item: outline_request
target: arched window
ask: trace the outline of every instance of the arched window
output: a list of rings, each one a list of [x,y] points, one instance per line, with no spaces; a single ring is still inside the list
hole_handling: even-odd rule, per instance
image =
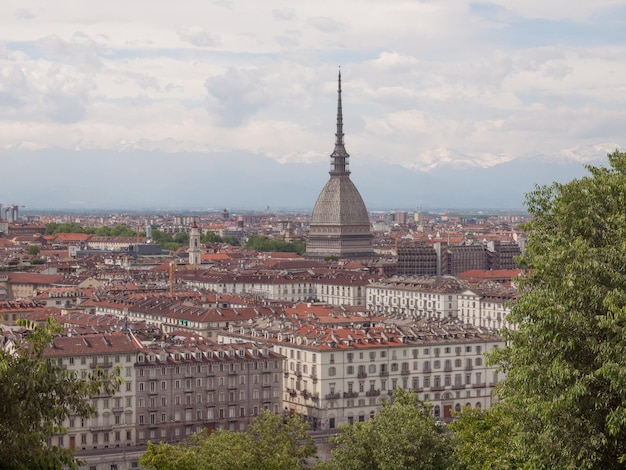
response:
[[[436,405],[433,410],[433,414],[435,418],[438,418],[440,415],[440,406],[438,405]]]

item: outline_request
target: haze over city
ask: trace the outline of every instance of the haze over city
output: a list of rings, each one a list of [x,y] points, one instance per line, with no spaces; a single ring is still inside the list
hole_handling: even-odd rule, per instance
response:
[[[519,208],[534,184],[568,180],[584,173],[582,162],[600,162],[621,143],[619,134],[626,125],[622,76],[626,70],[624,4],[616,1],[377,2],[373,1],[318,2],[224,1],[177,3],[144,1],[95,3],[11,1],[0,4],[0,145],[1,201],[40,208],[103,208],[311,207],[327,176],[334,137],[337,69],[343,72],[345,139],[354,179],[368,208],[460,207]]]

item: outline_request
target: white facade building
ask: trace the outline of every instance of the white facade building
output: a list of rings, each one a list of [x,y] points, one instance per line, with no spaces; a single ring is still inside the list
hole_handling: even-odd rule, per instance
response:
[[[454,411],[459,411],[465,406],[484,408],[490,407],[493,401],[493,390],[500,377],[495,368],[486,364],[484,354],[505,344],[500,338],[480,329],[465,325],[454,319],[442,320],[424,319],[406,326],[380,325],[355,328],[306,328],[306,334],[298,335],[257,331],[258,340],[268,340],[274,344],[274,350],[286,357],[284,376],[285,389],[283,398],[285,411],[302,414],[311,422],[313,429],[331,429],[343,424],[366,420],[380,410],[382,402],[389,399],[396,388],[411,389],[418,393],[421,399],[432,403],[434,417],[451,420]],[[219,336],[223,342],[242,340],[240,334],[225,334]]]

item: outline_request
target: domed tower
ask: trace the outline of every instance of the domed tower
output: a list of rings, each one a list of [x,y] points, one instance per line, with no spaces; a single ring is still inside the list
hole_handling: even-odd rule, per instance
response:
[[[350,178],[349,163],[349,155],[345,148],[344,143],[341,89],[341,74],[339,71],[338,83],[337,130],[334,151],[330,156],[331,162],[330,179],[321,191],[313,210],[309,227],[305,256],[309,258],[322,259],[329,256],[334,256],[340,259],[351,258],[369,258],[375,255],[372,244],[373,236],[370,230],[369,216],[362,197]]]

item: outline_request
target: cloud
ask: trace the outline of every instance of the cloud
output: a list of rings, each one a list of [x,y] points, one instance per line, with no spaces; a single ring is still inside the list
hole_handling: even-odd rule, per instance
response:
[[[269,103],[270,98],[261,80],[258,69],[238,68],[229,68],[224,74],[207,78],[204,85],[212,100],[210,100],[209,110],[216,113],[220,125],[231,127],[243,124],[261,108]]]
[[[28,20],[36,18],[36,15],[30,10],[25,8],[21,8],[15,11],[15,18]]]
[[[308,24],[312,26],[318,30],[327,33],[331,33],[342,32],[347,30],[347,26],[340,22],[329,17],[313,17],[308,20]]]
[[[91,93],[95,87],[92,79],[83,73],[78,72],[72,67],[41,62],[33,62],[29,61],[19,54],[13,54],[0,60],[0,101],[4,104],[0,108],[0,119],[17,119],[29,121],[37,121],[48,120],[63,123],[75,122],[83,118],[86,113]]]
[[[290,8],[283,8],[277,9],[271,11],[273,17],[278,21],[291,21],[295,19],[296,15],[294,9]]]
[[[199,47],[217,47],[220,43],[218,36],[210,33],[199,26],[192,26],[178,29],[177,33],[180,39],[193,45]]]
[[[45,36],[37,41],[37,46],[44,57],[57,63],[67,64],[79,67],[82,69],[96,69],[101,67],[102,63],[100,57],[102,46],[85,34],[81,32],[76,32],[72,35],[70,40],[65,40],[56,35]]]

